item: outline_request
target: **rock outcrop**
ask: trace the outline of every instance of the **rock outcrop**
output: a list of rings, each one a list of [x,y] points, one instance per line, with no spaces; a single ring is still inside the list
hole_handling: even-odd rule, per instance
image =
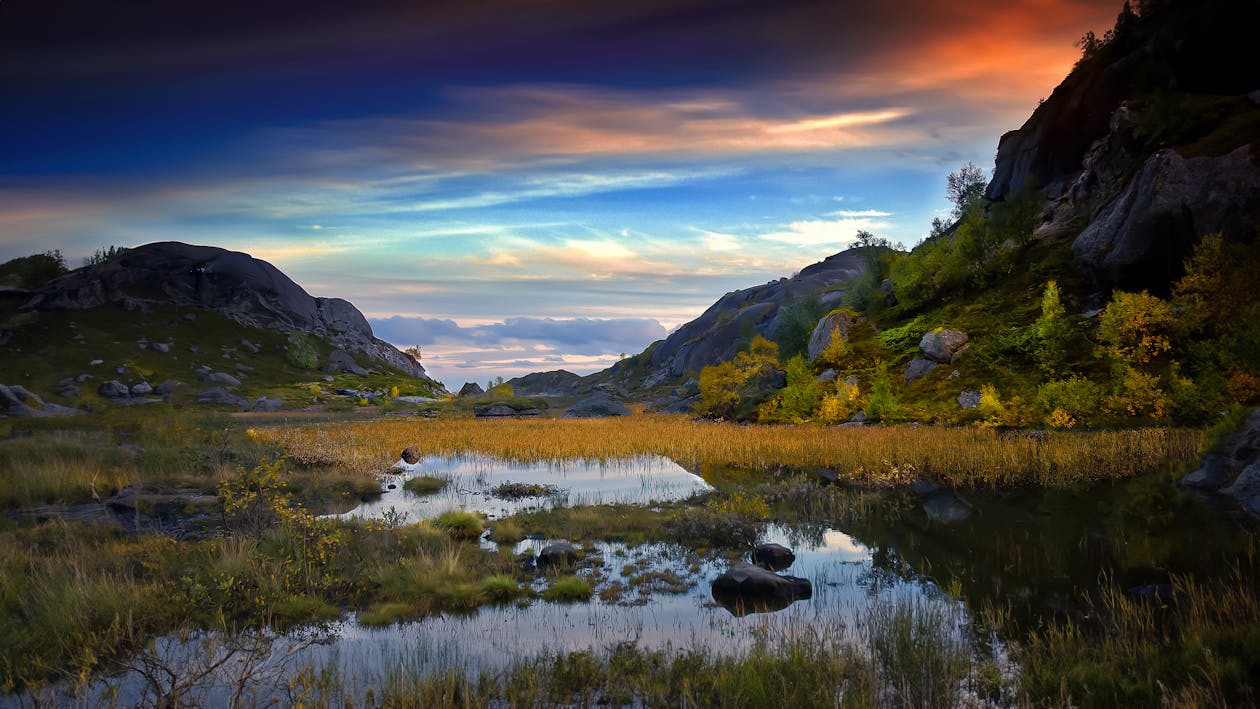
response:
[[[844,310],[837,310],[822,318],[812,332],[807,345],[807,357],[809,361],[816,361],[831,343],[834,338],[847,339],[852,322],[848,312]]]
[[[589,384],[584,383],[583,377],[566,370],[554,370],[550,371],[533,373],[506,381],[517,395],[524,396],[563,397],[576,395],[589,388]]]
[[[1260,84],[1260,66],[1254,58],[1254,28],[1260,25],[1260,4],[1246,0],[1166,0],[1144,4],[1141,16],[1122,13],[1109,39],[1083,60],[1018,130],[1003,135],[986,195],[990,201],[1004,201],[1029,186],[1039,187],[1048,202],[1036,233],[1042,237],[1076,238],[1073,250],[1082,269],[1102,291],[1117,287],[1165,292],[1197,240],[1205,233],[1222,232],[1227,238],[1248,236],[1260,217],[1260,164],[1255,127],[1260,110],[1250,96]]]
[[[129,310],[145,310],[155,305],[172,305],[216,311],[241,325],[284,332],[303,331],[325,339],[344,352],[361,354],[415,377],[427,378],[421,365],[388,343],[375,337],[366,319],[350,302],[336,298],[315,298],[271,264],[245,254],[214,247],[190,245],[178,242],[158,242],[130,249],[106,262],[61,276],[38,288],[22,308],[29,310],[86,310],[112,304]]]
[[[772,339],[782,325],[783,305],[789,298],[822,297],[819,303],[834,305],[839,292],[822,293],[862,274],[866,268],[857,250],[848,250],[804,268],[796,276],[725,294],[698,318],[681,326],[665,339],[654,344],[637,359],[647,358],[646,373],[638,383],[647,387],[677,380],[685,375],[733,358],[741,344],[755,333]],[[608,373],[615,373],[622,365],[615,365]]]
[[[631,410],[620,402],[615,400],[606,392],[597,391],[591,395],[575,403],[563,414],[562,418],[600,418],[622,416],[631,414]]]
[[[82,410],[46,402],[38,395],[19,385],[6,386],[0,384],[0,417],[33,417],[38,418],[76,415],[86,413]]]
[[[1242,509],[1255,516],[1260,516],[1260,408],[1256,408],[1239,430],[1222,438],[1204,457],[1199,468],[1181,479],[1180,485],[1208,492],[1215,492],[1234,498]]]

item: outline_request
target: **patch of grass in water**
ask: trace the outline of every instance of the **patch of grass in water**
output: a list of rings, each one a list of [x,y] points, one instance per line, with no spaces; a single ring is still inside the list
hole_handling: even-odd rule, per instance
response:
[[[515,599],[523,593],[517,578],[504,574],[497,574],[482,579],[481,584],[482,591],[489,600],[498,603],[505,603]]]
[[[514,544],[525,538],[525,533],[519,521],[514,517],[510,517],[493,522],[490,526],[490,533],[489,538],[493,541],[500,544]]]
[[[576,602],[589,600],[594,590],[588,581],[576,576],[565,576],[556,580],[542,593],[542,597],[546,600],[554,602]]]
[[[407,491],[420,496],[435,494],[445,488],[450,483],[446,479],[428,476],[417,476],[404,481],[403,488]]]
[[[491,496],[508,500],[516,500],[534,497],[546,497],[559,494],[562,490],[555,485],[511,482],[505,482],[493,488],[487,493]]]

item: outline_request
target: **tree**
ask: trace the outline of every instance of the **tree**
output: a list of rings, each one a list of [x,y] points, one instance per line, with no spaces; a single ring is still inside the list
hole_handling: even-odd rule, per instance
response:
[[[404,354],[411,358],[414,362],[419,363],[421,360],[422,354],[420,345],[413,345],[403,350],[403,354]]]
[[[1058,374],[1062,368],[1066,359],[1068,344],[1072,334],[1070,321],[1060,298],[1060,292],[1056,281],[1052,280],[1046,284],[1041,301],[1041,315],[1034,325],[1034,333],[1037,343],[1035,358],[1044,372],[1051,375]]]
[[[954,220],[958,220],[981,206],[987,182],[983,170],[972,162],[968,162],[958,172],[950,173],[947,177],[946,197],[955,205],[952,214]]]
[[[84,267],[90,267],[102,264],[128,251],[128,247],[110,245],[106,247],[97,249],[90,257],[85,258],[84,263]]]

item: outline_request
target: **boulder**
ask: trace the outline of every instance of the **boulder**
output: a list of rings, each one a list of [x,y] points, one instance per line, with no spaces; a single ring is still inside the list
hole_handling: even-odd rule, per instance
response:
[[[130,388],[116,380],[110,380],[101,384],[98,388],[98,395],[112,399],[129,397],[130,393]]]
[[[903,376],[905,383],[913,383],[941,365],[937,362],[929,359],[917,358],[907,364]]]
[[[496,418],[519,417],[531,417],[540,415],[542,412],[535,408],[517,409],[505,404],[494,404],[494,405],[474,407],[473,411],[475,418]]]
[[[161,353],[169,353],[173,346],[171,342],[154,342],[149,344],[149,349]]]
[[[950,363],[956,360],[968,343],[968,336],[962,331],[941,328],[937,328],[925,334],[921,339],[919,345],[919,350],[925,357],[938,363]]]
[[[253,404],[250,410],[254,412],[276,412],[282,410],[283,406],[283,400],[278,398],[259,397]]]
[[[816,361],[831,343],[833,337],[838,337],[842,340],[847,340],[852,323],[849,313],[843,310],[837,310],[827,315],[818,322],[810,336],[807,347],[807,356],[810,361]]]
[[[563,414],[562,418],[597,418],[629,415],[631,410],[605,393],[597,392],[575,403]]]
[[[413,465],[418,463],[421,458],[420,450],[415,446],[407,446],[402,452],[400,457],[406,464]]]
[[[176,390],[185,386],[183,382],[177,380],[169,379],[164,381],[154,388],[153,392],[161,396],[169,396]]]
[[[148,382],[142,381],[130,387],[129,392],[131,396],[146,396],[153,393],[153,387]]]
[[[555,566],[570,566],[578,562],[581,557],[581,550],[574,545],[566,542],[561,542],[545,546],[538,554],[537,563],[538,567]]]
[[[241,382],[238,378],[225,372],[212,372],[204,377],[203,381],[220,384],[232,387],[240,386]]]
[[[244,406],[249,404],[248,400],[243,399],[233,394],[222,387],[213,387],[198,391],[195,393],[196,402],[205,404],[226,405]]]
[[[957,399],[959,406],[963,409],[972,409],[979,405],[981,398],[980,392],[975,390],[965,390],[958,395]]]
[[[41,418],[76,415],[86,413],[82,410],[45,402],[41,397],[19,385],[6,386],[0,384],[0,416]]]
[[[829,368],[818,375],[817,380],[820,383],[825,383],[830,382],[836,379],[839,373],[834,369]]]
[[[1230,486],[1219,490],[1223,494],[1235,498],[1242,509],[1253,515],[1260,515],[1260,461],[1245,467]]]
[[[318,369],[323,372],[334,372],[349,373],[361,376],[367,375],[369,371],[359,365],[350,354],[340,349],[334,349],[327,357],[324,364]]]
[[[261,347],[257,344],[253,343],[247,339],[241,339],[241,346],[253,354],[257,354],[261,351]]]
[[[776,571],[788,568],[795,560],[795,554],[788,548],[776,543],[765,543],[757,546],[752,553],[753,563],[764,568]]]
[[[740,562],[732,566],[712,582],[711,589],[715,599],[755,601],[760,600],[792,600],[811,598],[813,589],[807,579],[778,574],[750,563]]]
[[[462,398],[469,397],[479,397],[484,395],[485,393],[484,389],[478,384],[474,382],[465,382],[458,392],[458,396]]]

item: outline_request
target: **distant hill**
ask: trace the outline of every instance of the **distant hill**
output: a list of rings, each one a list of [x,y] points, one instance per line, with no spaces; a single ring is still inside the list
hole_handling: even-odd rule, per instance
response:
[[[169,380],[186,384],[185,393],[224,384],[217,403],[245,403],[242,393],[262,393],[269,386],[316,379],[333,374],[365,377],[373,372],[404,381],[408,393],[435,393],[443,390],[414,359],[374,336],[363,314],[342,298],[315,298],[271,264],[240,252],[176,242],[159,242],[121,251],[104,261],[56,277],[31,290],[11,287],[0,291],[0,342],[5,348],[5,371],[0,384],[19,384],[46,396],[60,390],[65,403],[90,402],[102,382],[114,380],[141,393],[105,397],[114,403],[133,403],[151,397],[145,388]]]

